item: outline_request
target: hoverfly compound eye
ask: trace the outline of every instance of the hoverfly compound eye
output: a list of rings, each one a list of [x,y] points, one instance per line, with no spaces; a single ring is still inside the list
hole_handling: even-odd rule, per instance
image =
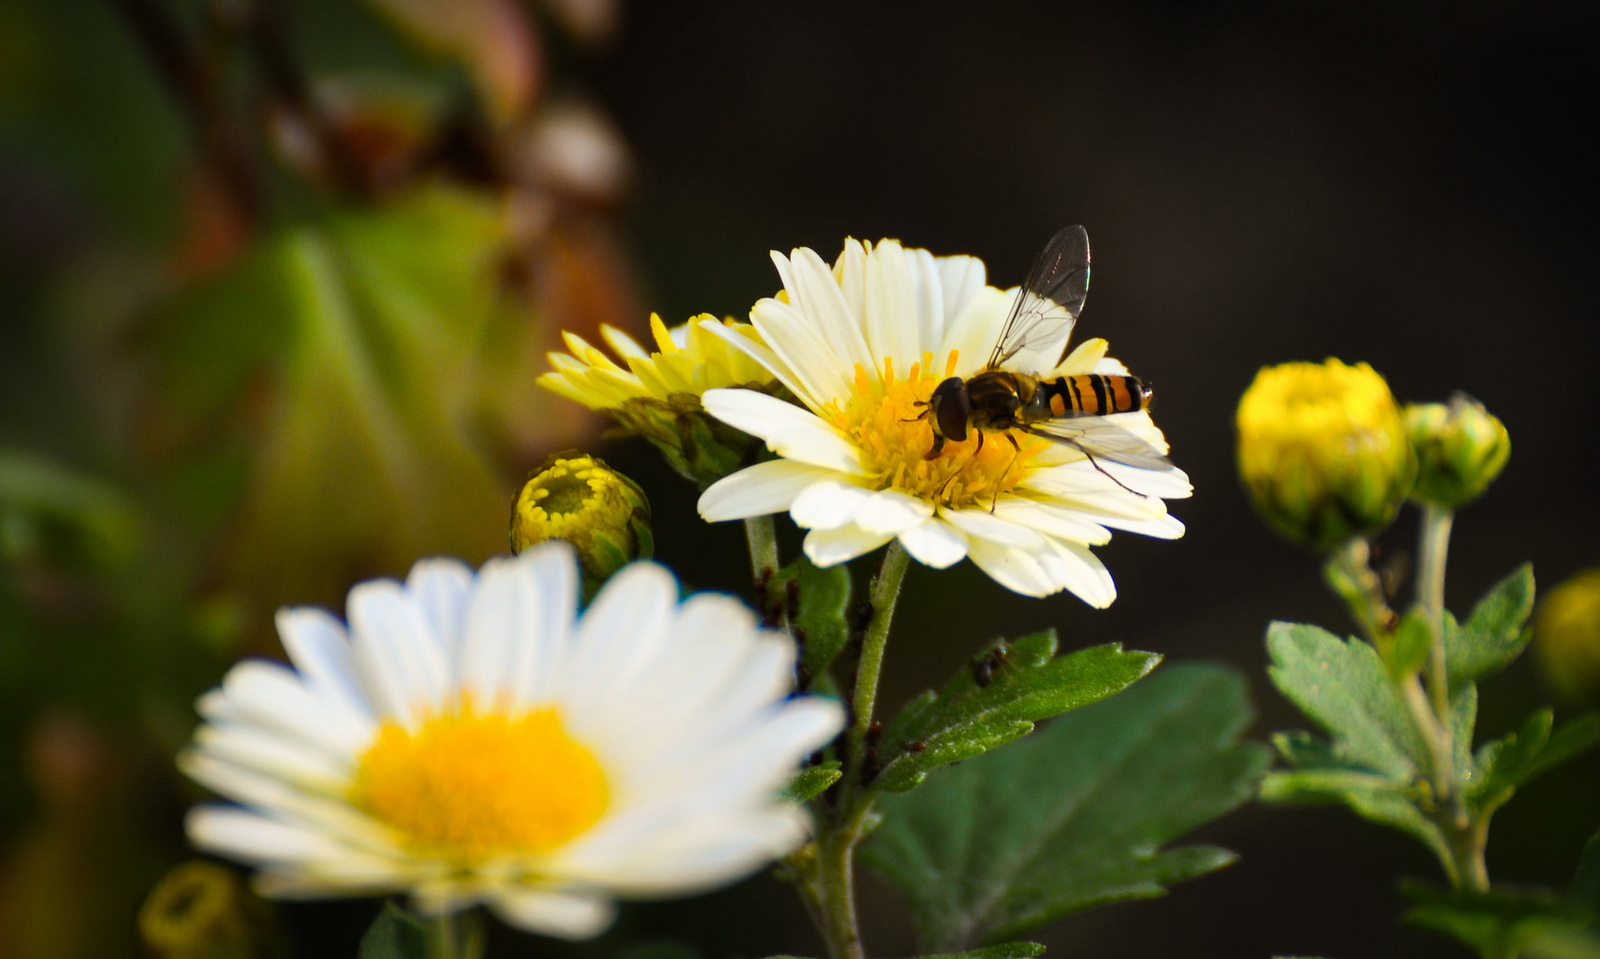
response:
[[[950,377],[937,386],[929,400],[934,422],[940,435],[956,442],[964,441],[967,437],[967,427],[971,412],[971,400],[961,377]]]

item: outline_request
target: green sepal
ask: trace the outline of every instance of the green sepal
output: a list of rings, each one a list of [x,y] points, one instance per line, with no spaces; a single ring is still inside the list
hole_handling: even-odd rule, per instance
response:
[[[1268,674],[1281,693],[1333,738],[1333,752],[1346,761],[1392,780],[1410,781],[1425,760],[1424,748],[1410,722],[1387,667],[1373,647],[1358,640],[1346,641],[1314,625],[1278,621],[1269,626],[1266,643],[1273,662]]]
[[[1212,845],[1163,849],[1164,844],[1246,802],[1271,757],[1265,747],[1237,739],[1251,719],[1244,679],[1232,670],[1200,663],[1170,667],[1116,695],[1058,718],[1027,739],[944,771],[913,792],[880,798],[885,823],[863,850],[863,861],[889,879],[906,897],[925,947],[938,952],[1008,939],[1076,911],[1114,902],[1163,895],[1169,885],[1228,865],[1235,855]]]
[[[655,446],[673,470],[703,489],[744,466],[756,441],[750,436],[707,415],[702,409],[698,395],[676,394],[665,401],[646,397],[629,399],[620,407],[605,410],[623,427],[625,433],[639,435]]]
[[[807,801],[819,795],[843,776],[840,761],[828,761],[818,765],[806,768],[797,773],[784,790],[782,796],[786,800],[798,803]]]
[[[880,743],[880,767],[872,786],[891,792],[903,792],[920,784],[932,769],[980,754],[1029,733],[1035,721],[1064,713],[1111,695],[1147,675],[1161,659],[1158,654],[1123,650],[1119,643],[1093,647],[1057,657],[1058,639],[1052,629],[1009,642],[999,640],[986,647],[937,694],[928,690],[908,704],[889,725]]]
[[[1447,935],[1469,946],[1487,959],[1512,959],[1517,956],[1568,959],[1600,959],[1600,940],[1590,931],[1595,916],[1581,905],[1544,890],[1498,887],[1486,893],[1448,890],[1410,881],[1401,883],[1402,892],[1414,903],[1403,919],[1407,923]]]
[[[1519,656],[1532,636],[1527,624],[1534,607],[1535,583],[1531,565],[1523,564],[1489,589],[1477,603],[1466,621],[1458,625],[1446,613],[1445,647],[1450,687],[1452,691],[1465,684],[1500,671]]]
[[[767,583],[768,608],[786,610],[800,651],[800,664],[810,676],[821,676],[849,643],[850,633],[847,616],[852,594],[852,584],[848,567],[843,564],[820,569],[804,555],[776,572]],[[796,584],[791,597],[791,583]]]
[[[385,906],[360,940],[358,959],[427,959],[431,956],[429,928],[424,921],[392,901],[385,902]]]
[[[1553,730],[1553,712],[1546,707],[1530,715],[1516,731],[1482,746],[1475,757],[1475,776],[1467,791],[1467,799],[1480,811],[1493,811],[1509,799],[1520,786],[1557,765],[1600,743],[1600,715],[1590,714],[1570,721]]]

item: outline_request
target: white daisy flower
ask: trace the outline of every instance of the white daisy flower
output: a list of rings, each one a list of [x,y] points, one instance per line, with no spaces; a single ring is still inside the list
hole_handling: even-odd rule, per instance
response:
[[[777,798],[803,757],[831,739],[844,723],[838,703],[814,697],[790,698],[794,645],[781,635],[761,630],[753,614],[730,596],[700,593],[680,603],[673,575],[658,565],[637,562],[614,577],[581,616],[576,612],[577,571],[569,546],[552,542],[486,565],[477,575],[453,559],[423,560],[403,584],[385,579],[357,585],[348,595],[348,627],[319,608],[284,609],[276,624],[295,669],[262,660],[240,663],[198,704],[205,721],[179,762],[186,774],[239,805],[199,805],[186,820],[190,840],[205,850],[257,865],[256,885],[269,896],[318,897],[409,891],[418,910],[436,915],[484,903],[514,926],[571,939],[596,935],[612,921],[612,896],[673,897],[724,884],[797,847],[809,832],[805,812]]]
[[[925,459],[934,442],[926,403],[942,379],[979,373],[995,345],[1016,294],[986,285],[983,262],[968,256],[941,257],[888,240],[873,246],[849,239],[832,269],[809,248],[772,256],[785,286],[779,297],[760,300],[750,314],[760,340],[705,326],[764,366],[804,404],[804,408],[749,390],[713,389],[702,396],[708,413],[764,440],[781,457],[728,476],[705,491],[698,508],[708,522],[739,519],[786,510],[806,530],[805,553],[821,567],[844,562],[896,539],[920,563],[944,569],[968,557],[1006,588],[1037,597],[1068,589],[1094,607],[1106,607],[1116,598],[1112,578],[1089,548],[1109,541],[1112,528],[1177,539],[1185,527],[1168,513],[1163,499],[1187,497],[1193,491],[1184,472],[1091,462],[1075,448],[1012,432],[1014,443],[989,441],[980,448],[976,429],[965,442],[947,442],[937,457]],[[1089,373],[1128,373],[1122,364],[1107,357],[1105,340],[1088,340],[1057,364],[1065,339],[1053,349],[1041,349],[1019,371],[1043,377]],[[1105,417],[1165,451],[1168,446],[1146,411]]]

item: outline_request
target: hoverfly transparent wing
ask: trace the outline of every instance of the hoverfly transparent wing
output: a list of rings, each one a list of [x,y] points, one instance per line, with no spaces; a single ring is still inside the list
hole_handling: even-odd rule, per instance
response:
[[[1081,226],[1069,226],[1056,233],[1040,253],[1021,287],[986,368],[994,369],[1024,354],[1055,353],[1063,356],[1074,324],[1083,307],[1088,290],[1090,270],[1090,252],[1086,230]]]
[[[1026,433],[1077,448],[1093,459],[1101,459],[1140,469],[1163,470],[1173,467],[1170,459],[1151,443],[1129,430],[1113,422],[1106,416],[1086,415],[1033,422],[1017,427]]]

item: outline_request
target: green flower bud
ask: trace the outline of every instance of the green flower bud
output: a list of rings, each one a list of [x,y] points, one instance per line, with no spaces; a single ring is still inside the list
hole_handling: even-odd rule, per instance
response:
[[[509,542],[514,553],[550,539],[563,539],[573,544],[590,585],[596,587],[629,562],[653,555],[653,540],[648,500],[636,484],[595,457],[572,450],[551,455],[530,477],[513,503]]]
[[[1236,416],[1239,474],[1258,512],[1268,525],[1291,541],[1321,551],[1333,548],[1353,536],[1374,534],[1391,523],[1411,487],[1417,469],[1399,409],[1384,379],[1365,363],[1349,366],[1331,357],[1324,363],[1295,362],[1261,369],[1241,399]]]
[[[1406,430],[1418,460],[1418,478],[1410,497],[1418,501],[1455,509],[1479,497],[1501,472],[1510,455],[1510,438],[1505,426],[1481,404],[1462,393],[1457,393],[1448,404],[1415,404],[1407,406],[1404,412]]]
[[[237,874],[228,868],[202,860],[190,860],[171,870],[155,885],[138,912],[137,927],[148,953],[161,959],[245,959],[283,955],[283,943],[267,904],[248,890]]]
[[[1593,700],[1600,691],[1600,568],[1579,572],[1548,593],[1539,604],[1534,623],[1534,648],[1549,681],[1563,696],[1573,700]]]

